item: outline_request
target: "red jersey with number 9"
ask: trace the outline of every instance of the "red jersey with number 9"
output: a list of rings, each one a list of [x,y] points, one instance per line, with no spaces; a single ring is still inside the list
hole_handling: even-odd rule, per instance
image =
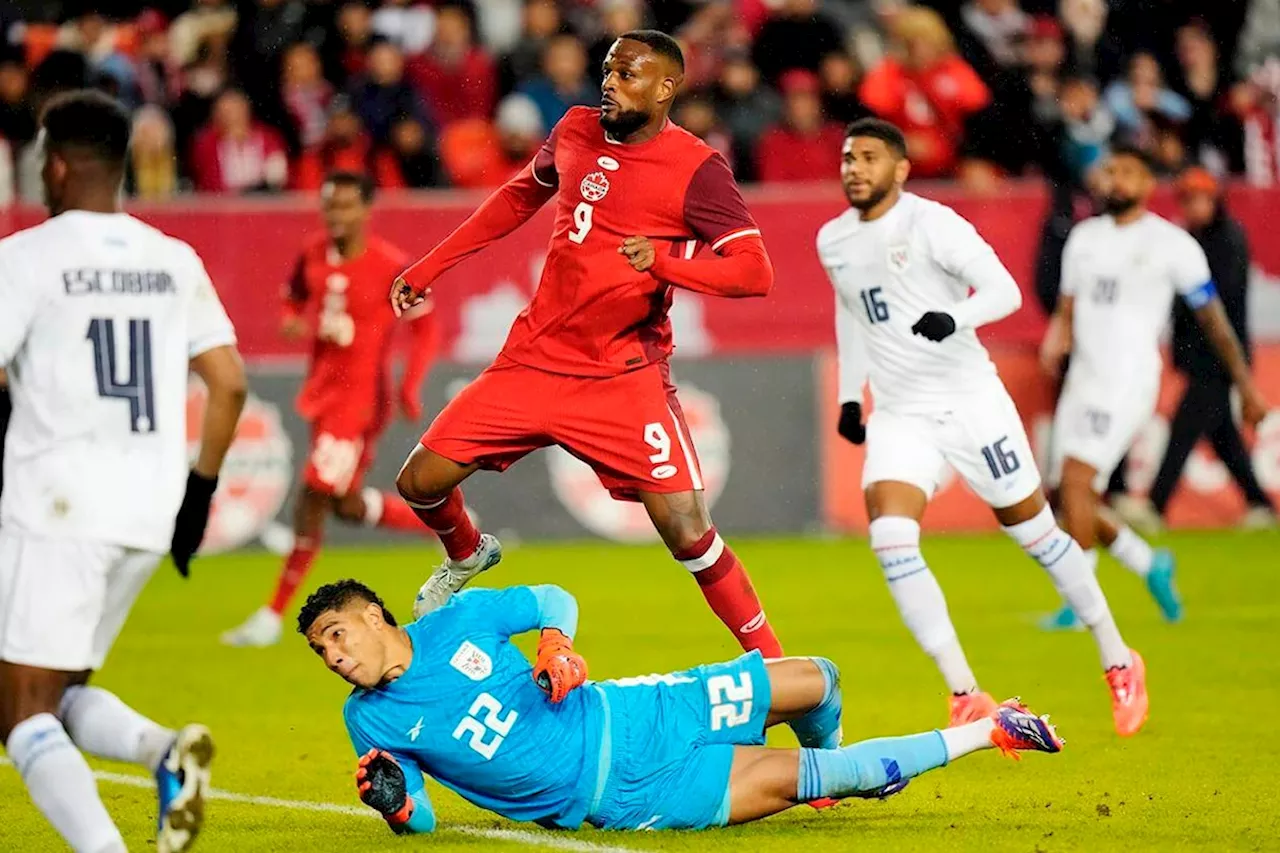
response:
[[[556,214],[545,265],[533,300],[514,322],[501,353],[517,363],[555,373],[580,376],[613,376],[668,358],[673,348],[668,314],[673,287],[656,276],[654,269],[638,272],[618,250],[626,237],[648,237],[658,254],[691,259],[704,244],[716,251],[740,237],[760,238],[726,161],[706,143],[670,122],[652,139],[638,144],[623,144],[610,139],[600,125],[598,108],[574,107],[561,119],[531,165],[508,183],[451,236],[403,274],[420,292],[443,270],[513,229],[559,191]]]
[[[310,421],[341,407],[348,411],[343,420],[371,424],[387,405],[391,347],[398,321],[386,298],[390,284],[403,267],[406,258],[400,250],[380,238],[369,236],[364,253],[353,259],[343,259],[323,235],[309,241],[299,258],[286,291],[286,310],[306,318],[313,337],[310,367],[297,401],[299,413]]]

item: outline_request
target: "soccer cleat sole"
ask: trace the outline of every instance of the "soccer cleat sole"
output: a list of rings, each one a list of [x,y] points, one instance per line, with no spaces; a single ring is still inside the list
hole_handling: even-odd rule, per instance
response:
[[[183,853],[191,849],[205,822],[205,804],[210,788],[211,772],[210,768],[215,751],[212,735],[206,727],[196,724],[183,728],[171,753],[169,771],[181,774],[182,786],[161,821],[156,843],[156,853]]]

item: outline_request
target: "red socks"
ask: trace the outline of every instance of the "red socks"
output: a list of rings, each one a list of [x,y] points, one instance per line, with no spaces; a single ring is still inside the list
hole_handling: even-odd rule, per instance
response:
[[[742,564],[713,527],[693,546],[672,555],[693,574],[713,612],[732,631],[745,651],[758,650],[767,658],[777,658],[783,655],[782,647],[767,620],[760,601]]]
[[[480,533],[469,519],[461,489],[455,487],[446,497],[433,499],[424,503],[406,502],[416,516],[436,533],[450,558],[454,560],[463,560],[473,555],[479,545]]]
[[[269,606],[278,615],[282,615],[304,580],[319,550],[319,542],[305,537],[299,537],[296,541],[293,549],[287,557],[277,583],[277,587]]]

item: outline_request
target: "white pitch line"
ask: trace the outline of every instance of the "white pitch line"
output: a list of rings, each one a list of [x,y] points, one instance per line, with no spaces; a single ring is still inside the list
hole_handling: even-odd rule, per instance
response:
[[[599,844],[524,830],[504,829],[487,829],[457,825],[438,828],[434,834],[454,833],[501,841],[581,853],[638,853],[634,849]],[[370,809],[335,803],[286,799],[213,789],[209,793],[209,799],[253,805],[315,812],[340,814],[363,818],[377,818],[376,814]],[[143,789],[154,789],[154,781],[141,776],[104,771],[94,771],[94,777],[100,781]],[[0,766],[12,766],[12,760],[0,756]]]

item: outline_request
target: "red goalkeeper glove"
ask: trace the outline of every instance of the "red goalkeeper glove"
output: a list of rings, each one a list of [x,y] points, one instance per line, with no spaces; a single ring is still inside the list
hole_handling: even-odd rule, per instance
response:
[[[408,797],[404,773],[395,758],[385,751],[373,749],[360,757],[355,776],[360,797],[364,803],[380,813],[393,829],[404,825],[411,817],[413,810],[412,800]]]
[[[572,641],[557,629],[550,628],[542,630],[533,675],[536,683],[547,692],[552,703],[562,702],[571,690],[585,683],[587,676],[587,665],[585,659],[573,650]]]

